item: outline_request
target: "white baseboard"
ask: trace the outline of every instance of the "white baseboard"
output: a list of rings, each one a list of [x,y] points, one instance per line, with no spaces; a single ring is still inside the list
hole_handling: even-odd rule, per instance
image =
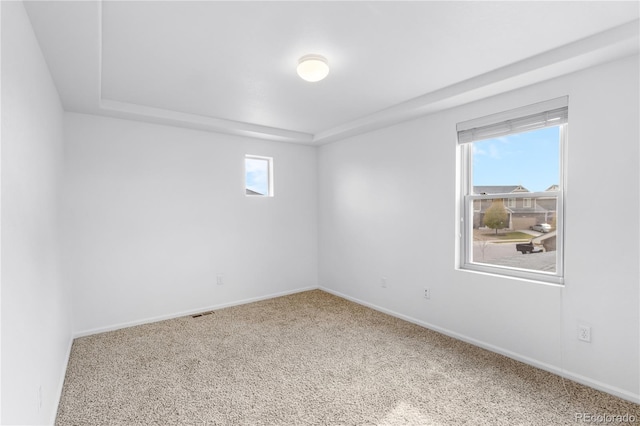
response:
[[[636,394],[602,382],[565,370],[560,373],[555,373],[568,379],[584,385],[613,395],[640,405],[640,394]]]
[[[78,338],[135,326],[145,324],[196,314],[197,313],[216,310],[255,302],[307,291],[318,289],[317,285],[310,287],[300,288],[283,292],[269,294],[252,298],[244,299],[220,304],[201,307],[184,311],[176,312],[164,315],[137,320],[129,322],[115,324],[113,325],[75,332],[72,338]]]
[[[70,358],[74,337],[70,336],[65,356],[63,365],[61,369],[62,373],[56,390],[55,398],[55,402],[53,410],[49,418],[50,420],[48,424],[55,425],[55,421],[56,419],[59,406],[61,399],[63,389]]]
[[[566,370],[554,365],[542,362],[532,358],[467,336],[417,319],[376,305],[322,286],[313,286],[225,303],[178,312],[94,329],[86,330],[74,333],[73,338],[82,337],[139,325],[171,319],[203,312],[226,308],[312,290],[319,289],[331,294],[378,311],[443,334],[519,361],[532,366],[566,378],[573,381],[616,396],[635,403],[640,403],[640,393],[633,393]],[[60,399],[64,377],[60,384],[58,397]],[[71,345],[70,343],[67,356],[67,362],[70,355]]]
[[[537,360],[473,338],[461,334],[417,319],[376,305],[339,292],[322,286],[318,288],[334,295],[375,310],[440,333],[451,337],[508,357],[524,363],[590,387],[619,397],[626,400],[636,403],[640,403],[640,394],[633,393],[592,379],[578,374],[572,373],[557,366],[542,362]]]

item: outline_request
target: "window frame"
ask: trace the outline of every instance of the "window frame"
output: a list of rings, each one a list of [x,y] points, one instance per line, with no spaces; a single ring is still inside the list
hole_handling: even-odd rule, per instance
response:
[[[274,186],[273,157],[262,156],[249,154],[245,154],[244,159],[244,192],[246,197],[250,197],[267,198],[274,197]],[[248,194],[247,191],[249,189],[247,185],[247,160],[257,160],[266,161],[267,165],[267,177],[268,181],[267,186],[267,194]]]
[[[507,122],[510,116],[517,119],[524,116],[533,109],[537,109],[542,112],[563,103],[568,112],[568,97],[565,97],[505,112],[458,124],[458,146],[460,163],[459,208],[459,256],[458,269],[480,272],[511,278],[530,280],[547,284],[564,285],[564,255],[565,237],[564,233],[566,184],[566,156],[568,133],[568,119],[559,124],[559,179],[557,191],[487,194],[474,194],[472,178],[473,174],[473,142],[488,139],[492,137],[462,142],[460,140],[460,128],[468,127],[474,123],[494,123]],[[540,198],[549,198],[556,197],[556,265],[555,272],[542,271],[476,262],[473,261],[473,238],[474,208],[476,200],[499,199],[508,200],[506,204],[510,204],[510,199],[524,199],[529,198],[533,202]],[[524,133],[535,129],[522,129],[507,134]],[[538,127],[556,127],[555,123]]]

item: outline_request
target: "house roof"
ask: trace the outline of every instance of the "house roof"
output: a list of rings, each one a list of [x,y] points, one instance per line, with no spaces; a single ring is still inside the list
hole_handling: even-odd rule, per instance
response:
[[[522,214],[523,213],[539,213],[552,212],[555,210],[541,206],[536,203],[531,207],[508,207],[506,208],[509,212]]]
[[[524,187],[520,185],[506,185],[504,186],[474,186],[473,188],[475,194],[498,194],[503,193],[526,192],[531,192]]]

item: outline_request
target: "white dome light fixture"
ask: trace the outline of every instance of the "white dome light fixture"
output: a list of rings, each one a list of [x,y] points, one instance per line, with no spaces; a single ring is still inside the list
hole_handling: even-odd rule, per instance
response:
[[[327,59],[320,55],[314,54],[309,54],[300,58],[297,68],[298,75],[304,80],[310,82],[316,82],[325,78],[329,73],[329,68]]]

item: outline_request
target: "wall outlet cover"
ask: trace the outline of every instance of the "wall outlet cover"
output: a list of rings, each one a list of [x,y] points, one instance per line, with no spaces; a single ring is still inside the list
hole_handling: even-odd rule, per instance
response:
[[[578,339],[585,342],[591,342],[591,327],[590,327],[586,325],[578,325]]]

